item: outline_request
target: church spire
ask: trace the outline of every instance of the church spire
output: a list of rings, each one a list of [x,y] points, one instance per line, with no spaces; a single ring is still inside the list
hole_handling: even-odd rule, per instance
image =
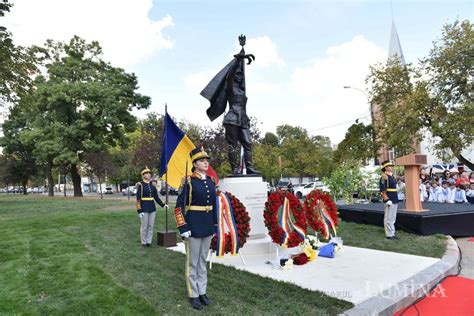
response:
[[[406,64],[403,53],[400,43],[397,31],[394,20],[392,18],[392,23],[390,39],[389,47],[388,58],[399,58],[402,65]]]

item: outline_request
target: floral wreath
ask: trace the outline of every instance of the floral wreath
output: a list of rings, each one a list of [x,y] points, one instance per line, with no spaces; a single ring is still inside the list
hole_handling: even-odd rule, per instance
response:
[[[291,248],[297,246],[303,242],[307,229],[305,214],[304,210],[298,198],[293,194],[289,192],[275,192],[270,194],[266,203],[265,202],[264,219],[265,224],[274,243]],[[294,229],[289,234],[285,245],[285,231],[280,225],[278,218],[279,211],[283,204],[285,196],[288,199],[290,212],[293,216],[295,220]]]
[[[315,232],[319,232],[328,240],[330,231],[331,228],[336,236],[336,227],[338,223],[338,214],[337,209],[334,203],[329,194],[321,192],[320,190],[312,190],[307,196],[304,203],[304,207],[308,223]]]
[[[224,192],[228,197],[232,207],[234,217],[237,230],[239,244],[239,248],[242,248],[246,242],[247,238],[249,237],[250,227],[250,217],[245,207],[237,197],[228,192]],[[225,233],[225,240],[224,245],[225,253],[230,253],[232,250],[232,240],[230,232]],[[217,236],[215,233],[211,241],[210,249],[215,251],[217,247]],[[219,189],[217,193],[218,196],[221,192]]]

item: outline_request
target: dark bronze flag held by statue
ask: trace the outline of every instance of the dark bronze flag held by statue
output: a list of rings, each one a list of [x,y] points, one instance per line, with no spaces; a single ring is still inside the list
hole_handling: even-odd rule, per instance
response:
[[[238,156],[240,153],[238,143],[241,144],[244,150],[244,161],[248,175],[259,174],[253,167],[252,151],[250,134],[249,130],[250,126],[250,121],[246,111],[246,106],[247,102],[245,80],[245,59],[249,66],[255,59],[254,55],[250,54],[245,54],[244,47],[246,40],[246,36],[240,35],[239,41],[242,48],[239,54],[234,55],[234,59],[223,68],[208,84],[202,91],[201,95],[210,101],[210,106],[206,112],[212,122],[226,111],[227,103],[229,103],[229,110],[224,116],[225,137],[228,144],[228,156],[231,167],[232,173],[236,175],[240,174],[239,161]]]

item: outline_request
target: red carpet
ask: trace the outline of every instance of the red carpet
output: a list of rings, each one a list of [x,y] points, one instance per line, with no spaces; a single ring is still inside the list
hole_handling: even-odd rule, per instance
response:
[[[426,297],[416,304],[417,311],[413,305],[402,315],[419,315],[423,316],[442,315],[456,316],[467,315],[471,316],[474,315],[474,280],[462,277],[448,277],[439,285]],[[401,315],[404,309],[402,309],[394,315]]]
[[[474,242],[474,237],[472,237],[467,240],[469,242]]]

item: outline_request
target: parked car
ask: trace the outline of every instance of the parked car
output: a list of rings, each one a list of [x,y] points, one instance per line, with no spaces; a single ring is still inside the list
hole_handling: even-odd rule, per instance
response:
[[[275,189],[269,182],[265,182],[267,186],[267,195],[270,195],[273,191],[274,193]]]
[[[100,188],[98,193],[107,194],[113,194],[113,190],[112,187],[107,186],[107,187],[102,188],[100,191]]]
[[[136,195],[137,191],[135,186],[130,186],[122,190],[123,195],[126,196],[124,195],[129,195],[129,194],[133,196]]]
[[[311,182],[303,186],[299,186],[295,191],[296,196],[300,199],[301,199],[307,196],[311,191],[316,190],[320,190],[324,192],[329,192],[330,190],[329,189],[323,182],[319,181],[314,181],[316,182]]]
[[[279,189],[285,191],[288,189],[288,186],[290,182],[288,181],[281,181],[281,180],[277,183],[276,188],[277,189]]]
[[[168,191],[169,195],[178,195],[179,191],[172,187],[168,187]],[[166,190],[164,186],[162,189],[161,187],[160,194],[164,196],[165,194],[166,196]]]

